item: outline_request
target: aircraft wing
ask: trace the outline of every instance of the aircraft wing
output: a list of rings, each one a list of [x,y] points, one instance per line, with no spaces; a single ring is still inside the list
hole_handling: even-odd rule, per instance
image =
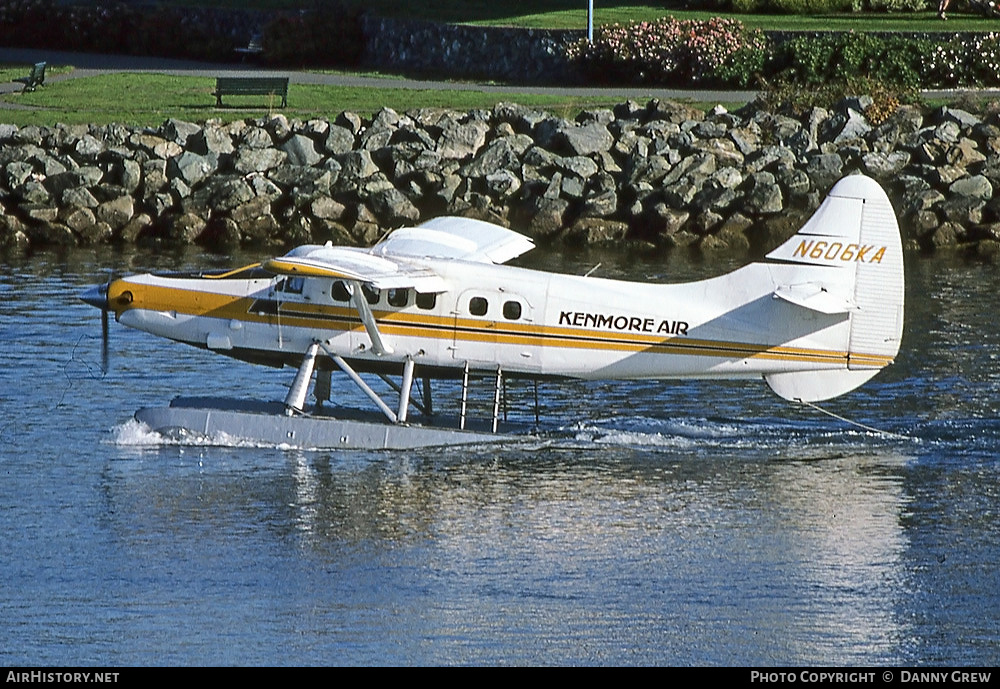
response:
[[[532,240],[522,234],[488,222],[461,217],[440,217],[415,227],[401,228],[390,233],[371,249],[312,245],[301,246],[280,257],[265,261],[262,267],[272,273],[308,277],[322,277],[369,283],[378,289],[411,288],[424,293],[439,293],[448,290],[448,284],[430,268],[421,264],[420,259],[456,259],[501,264],[534,248]]]
[[[386,258],[370,254],[367,250],[345,247],[307,245],[296,248],[284,256],[263,261],[263,268],[273,273],[295,276],[333,278],[372,284],[377,289],[413,288],[419,292],[428,293],[439,293],[448,290],[448,284],[432,270],[417,263],[392,257]]]
[[[401,228],[394,231],[370,250],[373,255],[388,258],[396,256],[406,256],[418,258],[444,258],[500,264],[510,260],[532,249],[534,245],[531,239],[512,230],[487,222],[468,218],[454,217],[440,217],[411,228]]]

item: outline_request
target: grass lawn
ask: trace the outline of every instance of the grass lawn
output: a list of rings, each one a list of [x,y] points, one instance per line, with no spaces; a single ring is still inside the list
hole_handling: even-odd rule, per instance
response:
[[[0,65],[0,83],[6,83],[13,82],[15,79],[25,77],[31,72],[31,65]],[[47,65],[45,73],[47,80],[53,76],[67,73],[73,70],[71,66],[63,66]]]
[[[295,118],[332,117],[347,109],[367,116],[385,106],[401,112],[420,107],[444,107],[458,109],[489,108],[501,101],[513,101],[570,118],[583,109],[614,105],[621,99],[585,99],[555,96],[456,90],[422,91],[396,88],[290,85],[289,108],[276,109],[263,97],[226,100],[230,107],[217,108],[212,94],[214,79],[136,73],[108,75],[55,82],[32,93],[11,93],[1,98],[14,107],[0,108],[0,121],[16,124],[95,123],[115,122],[153,127],[171,116],[196,122],[212,118],[235,120],[276,111]],[[398,3],[387,0],[364,0],[365,7],[378,13],[442,21],[552,28],[585,28],[586,0],[542,0],[529,4],[502,0],[441,0],[437,2]],[[913,31],[1000,30],[1000,20],[970,15],[950,14],[948,23],[939,21],[932,11],[917,14],[808,16],[790,15],[732,15],[751,26],[788,30],[886,30]],[[713,13],[673,9],[668,2],[635,3],[595,0],[597,23],[634,21],[670,15],[703,19]],[[288,9],[313,6],[312,0],[192,0],[187,4],[251,8]],[[27,74],[27,65],[0,66],[0,80],[7,82]],[[49,66],[49,76],[72,70],[71,66]],[[709,108],[713,103],[692,103]]]
[[[645,21],[671,16],[680,19],[706,19],[718,16],[727,16],[738,20],[748,27],[766,30],[799,31],[989,31],[1000,30],[1000,19],[964,13],[949,13],[948,22],[941,21],[934,11],[892,14],[880,13],[854,13],[807,15],[769,14],[722,14],[718,12],[672,8],[665,3],[620,3],[595,0],[594,25]],[[461,3],[447,2],[426,8],[377,0],[371,0],[365,5],[386,16],[400,16],[455,23],[511,26],[527,28],[574,29],[587,29],[587,5],[585,0],[551,0],[540,3]]]
[[[353,5],[382,16],[410,18],[441,22],[557,29],[587,29],[587,0],[536,0],[530,3],[511,0],[445,0],[400,2],[396,0],[344,0],[345,4]],[[966,8],[953,4],[947,23],[940,21],[933,10],[917,13],[851,13],[814,15],[760,14],[726,14],[752,27],[775,30],[825,31],[1000,31],[1000,19],[969,14]],[[685,7],[697,3],[674,0],[639,2],[635,0],[594,0],[595,24],[622,23],[672,16],[684,19],[704,19],[721,13],[709,10],[692,10]],[[315,7],[316,0],[183,0],[177,4],[245,9],[289,10]],[[85,5],[87,0],[76,0]]]
[[[354,87],[290,84],[288,108],[269,107],[268,97],[226,97],[227,107],[217,108],[213,94],[215,79],[140,73],[115,73],[53,83],[30,93],[9,94],[2,99],[18,108],[0,108],[0,121],[20,125],[40,125],[113,122],[142,126],[157,126],[170,116],[194,122],[214,118],[229,121],[279,112],[291,118],[334,117],[346,109],[367,116],[385,106],[401,112],[417,108],[436,107],[464,110],[493,107],[497,102],[508,101],[539,108],[563,117],[573,117],[582,109],[613,106],[622,99],[602,98],[589,99],[548,95],[457,90],[419,90],[385,87]],[[18,70],[0,70],[0,75],[14,72]]]

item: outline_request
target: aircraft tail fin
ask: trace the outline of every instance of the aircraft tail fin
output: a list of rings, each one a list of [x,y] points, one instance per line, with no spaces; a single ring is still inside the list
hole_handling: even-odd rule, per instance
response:
[[[849,323],[846,351],[846,366],[835,369],[775,373],[766,375],[765,380],[777,394],[789,400],[820,401],[843,394],[863,384],[894,359],[899,350],[903,324],[904,300],[904,277],[901,241],[895,214],[886,194],[876,181],[861,175],[852,175],[838,181],[820,207],[795,236],[766,257],[781,264],[779,285],[773,296],[821,313],[846,313]]]

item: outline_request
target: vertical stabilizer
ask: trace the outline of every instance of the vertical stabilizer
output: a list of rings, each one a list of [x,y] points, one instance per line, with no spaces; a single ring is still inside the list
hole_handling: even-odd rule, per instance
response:
[[[904,277],[901,241],[895,214],[885,193],[877,182],[861,174],[843,178],[835,185],[821,206],[794,237],[769,254],[768,258],[781,264],[781,275],[787,283],[778,287],[776,296],[815,310],[831,309],[840,304],[851,322],[844,368],[769,374],[764,377],[777,394],[789,400],[820,401],[848,392],[871,378],[882,368],[892,362],[899,350],[903,324]]]

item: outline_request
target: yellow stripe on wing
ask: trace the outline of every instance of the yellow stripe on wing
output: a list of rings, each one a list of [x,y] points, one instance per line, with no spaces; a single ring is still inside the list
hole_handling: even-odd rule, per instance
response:
[[[261,266],[266,270],[276,274],[296,276],[331,278],[361,281],[368,281],[365,277],[353,272],[329,266],[323,266],[312,263],[307,263],[279,258],[265,260]]]

